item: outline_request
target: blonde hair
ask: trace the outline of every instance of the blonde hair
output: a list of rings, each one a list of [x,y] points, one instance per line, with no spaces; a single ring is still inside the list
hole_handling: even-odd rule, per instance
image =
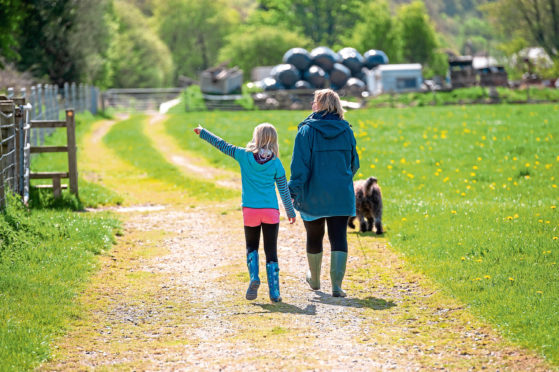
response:
[[[338,94],[334,91],[330,89],[322,89],[314,92],[314,101],[316,102],[318,109],[317,111],[325,111],[329,113],[333,113],[338,114],[341,119],[343,119],[345,110],[342,108],[340,99]]]
[[[279,153],[278,138],[277,132],[275,128],[272,124],[268,123],[261,123],[254,128],[252,140],[246,145],[246,150],[256,153],[261,149],[266,149],[272,151],[275,157],[279,157]]]

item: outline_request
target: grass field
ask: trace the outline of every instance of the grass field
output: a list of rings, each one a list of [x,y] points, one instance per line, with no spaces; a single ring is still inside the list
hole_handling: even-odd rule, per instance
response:
[[[449,292],[471,306],[474,312],[491,322],[504,334],[521,344],[539,351],[554,363],[559,364],[559,223],[557,207],[559,199],[558,179],[559,175],[559,104],[541,105],[483,105],[397,109],[373,109],[348,112],[347,117],[356,135],[361,162],[357,179],[375,175],[383,189],[386,235],[394,249],[401,251],[414,266],[439,282]],[[182,148],[198,152],[220,167],[236,169],[236,162],[216,151],[208,151],[208,145],[192,134],[192,128],[200,124],[235,145],[244,146],[250,139],[254,125],[266,121],[273,123],[278,129],[282,162],[289,174],[290,157],[297,125],[309,112],[264,111],[258,112],[224,113],[205,112],[174,115],[166,124],[167,131],[176,137]]]

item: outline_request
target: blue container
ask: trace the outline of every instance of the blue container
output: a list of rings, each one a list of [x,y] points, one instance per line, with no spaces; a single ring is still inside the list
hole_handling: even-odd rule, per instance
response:
[[[371,69],[379,65],[384,64],[388,64],[389,60],[387,56],[383,51],[372,49],[364,53],[364,63],[365,67]]]
[[[271,72],[271,76],[276,79],[276,81],[283,85],[284,87],[288,88],[293,87],[295,83],[301,79],[301,75],[298,69],[294,65],[290,64],[281,64],[274,67]]]
[[[344,65],[340,63],[335,63],[332,70],[330,73],[330,80],[332,85],[339,88],[343,87],[351,76],[351,72],[349,68]]]
[[[338,54],[333,51],[327,47],[321,46],[316,48],[311,51],[310,55],[312,59],[312,63],[319,66],[326,72],[330,72],[333,68],[334,64],[340,62],[340,58]]]
[[[312,86],[319,89],[327,87],[329,83],[329,74],[325,71],[321,67],[316,65],[312,65],[303,75],[304,79],[313,85]]]
[[[361,69],[364,65],[364,59],[362,55],[354,48],[347,47],[342,49],[338,52],[341,60],[341,63],[351,70],[352,73],[357,73],[361,71]]]
[[[282,61],[286,64],[291,64],[295,66],[299,70],[303,71],[309,68],[312,62],[312,59],[309,52],[303,48],[290,48],[284,55]]]

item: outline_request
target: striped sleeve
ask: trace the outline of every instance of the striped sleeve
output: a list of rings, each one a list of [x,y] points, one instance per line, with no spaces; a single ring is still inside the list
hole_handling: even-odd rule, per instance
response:
[[[295,212],[293,207],[289,190],[287,186],[287,181],[285,175],[283,175],[275,179],[284,207],[288,217],[291,218],[296,217]]]
[[[209,143],[225,154],[235,158],[235,153],[238,147],[228,143],[224,140],[205,129],[201,129],[199,137],[201,138]]]

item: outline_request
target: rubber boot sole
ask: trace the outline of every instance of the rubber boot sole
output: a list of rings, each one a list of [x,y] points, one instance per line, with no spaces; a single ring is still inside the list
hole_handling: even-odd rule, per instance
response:
[[[253,300],[257,298],[258,291],[260,284],[259,282],[254,281],[250,283],[246,293],[246,299],[249,300]]]

